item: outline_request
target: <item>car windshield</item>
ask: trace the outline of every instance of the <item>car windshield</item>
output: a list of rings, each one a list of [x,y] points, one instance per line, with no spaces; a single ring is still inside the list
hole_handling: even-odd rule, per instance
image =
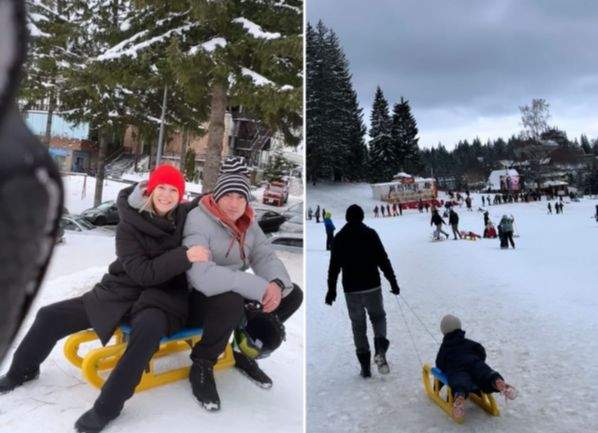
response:
[[[100,210],[106,210],[113,206],[114,205],[114,201],[108,201],[103,203],[102,203],[95,208],[95,209]]]

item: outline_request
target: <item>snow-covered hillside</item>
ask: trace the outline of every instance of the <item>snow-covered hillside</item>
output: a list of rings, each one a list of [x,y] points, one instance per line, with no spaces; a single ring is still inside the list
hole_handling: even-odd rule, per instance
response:
[[[502,415],[497,418],[488,417],[481,409],[468,403],[465,425],[455,425],[423,392],[420,361],[433,363],[439,347],[403,302],[402,306],[409,328],[405,325],[396,297],[390,294],[388,283],[382,279],[388,325],[390,375],[382,377],[375,372],[369,381],[359,377],[349,320],[341,287],[337,301],[330,307],[324,304],[329,253],[325,251],[325,234],[323,224],[307,223],[306,280],[309,290],[307,298],[307,431],[311,433],[326,432],[520,432],[586,432],[598,430],[598,315],[597,281],[598,225],[591,217],[598,201],[585,199],[578,203],[565,202],[564,215],[546,215],[546,201],[492,206],[487,209],[496,224],[502,214],[513,214],[516,219],[516,249],[500,250],[498,240],[431,242],[430,214],[407,211],[402,217],[373,219],[374,204],[368,184],[328,185],[308,189],[307,205],[314,209],[318,205],[331,211],[337,230],[343,226],[345,208],[354,202],[363,205],[366,212],[366,223],[378,231],[395,269],[405,300],[439,342],[442,337],[439,328],[440,318],[447,313],[459,315],[468,336],[483,343],[488,351],[488,362],[519,389],[520,397],[507,405],[499,398]],[[464,207],[458,210],[461,228],[481,233],[484,219],[479,211],[467,212]],[[481,199],[475,194],[473,208],[481,206]],[[417,352],[410,341],[409,330],[413,335]]]
[[[303,431],[303,378],[304,372],[303,341],[303,307],[287,323],[287,340],[279,350],[269,358],[259,362],[261,366],[273,378],[274,384],[272,390],[262,390],[233,369],[215,373],[223,409],[218,413],[208,413],[198,405],[186,380],[139,393],[128,401],[121,416],[106,429],[107,433],[128,432],[175,432],[179,433],[204,431],[214,433],[237,431],[261,433],[268,431],[299,433]],[[72,366],[62,355],[63,345],[60,341],[42,367],[39,380],[29,383],[9,394],[0,396],[0,433],[60,433],[74,431],[73,424],[82,413],[90,408],[98,394],[97,390],[84,381],[79,370]],[[37,310],[44,305],[81,294],[99,281],[114,256],[114,237],[104,231],[81,234],[67,231],[65,243],[57,246],[45,283],[17,339],[17,343],[29,327]],[[86,196],[81,199],[83,177],[78,176],[66,177],[67,207],[73,214],[91,206],[93,199],[93,178],[87,178]],[[293,280],[303,287],[303,264],[301,255],[285,252],[277,252],[288,268]],[[104,191],[104,200],[114,199],[124,184],[107,180]],[[0,369],[4,373],[12,356],[11,352]],[[189,363],[187,354],[171,362]]]

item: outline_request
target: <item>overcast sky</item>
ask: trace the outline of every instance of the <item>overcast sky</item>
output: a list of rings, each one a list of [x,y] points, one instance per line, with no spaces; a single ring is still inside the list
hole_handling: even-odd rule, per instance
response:
[[[570,139],[584,133],[591,139],[598,136],[598,0],[372,0],[307,0],[307,19],[314,26],[320,19],[338,35],[350,64],[354,86],[368,126],[375,89],[379,84],[391,106],[403,96],[409,100],[420,131],[420,145],[427,147],[441,142],[450,149],[461,139],[508,137],[521,130],[519,106],[531,103],[532,98],[544,98],[549,102],[551,115],[549,123],[565,130]]]

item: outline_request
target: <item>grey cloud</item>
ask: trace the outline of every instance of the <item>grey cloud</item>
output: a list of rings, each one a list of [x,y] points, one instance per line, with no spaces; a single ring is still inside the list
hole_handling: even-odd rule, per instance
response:
[[[460,122],[467,124],[469,116],[497,117],[511,116],[518,113],[518,106],[529,102],[533,97],[543,97],[566,112],[569,105],[578,107],[598,99],[598,56],[595,46],[598,39],[598,1],[499,0],[493,1],[461,0],[442,1],[422,0],[394,1],[315,0],[308,2],[308,20],[314,24],[321,19],[338,34],[350,63],[356,89],[367,119],[376,85],[380,85],[391,103],[404,96],[410,100],[420,125],[426,121],[426,113],[436,110],[462,111]],[[575,135],[580,131],[571,131],[570,135]]]

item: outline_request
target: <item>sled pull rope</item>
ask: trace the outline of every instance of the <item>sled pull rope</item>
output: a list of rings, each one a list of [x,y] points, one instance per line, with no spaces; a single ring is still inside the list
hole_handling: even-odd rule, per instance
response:
[[[400,302],[399,301],[398,296],[395,296],[397,303],[399,307],[402,318],[406,326],[406,328],[415,352],[421,366],[423,367],[423,363],[416,345],[414,338],[412,334],[404,313]]]
[[[398,296],[400,296],[402,300],[413,315],[426,331],[434,341],[436,344],[440,344],[432,332],[428,329],[424,323],[409,305],[404,296],[404,295],[401,294],[397,296],[397,303],[398,301]]]

